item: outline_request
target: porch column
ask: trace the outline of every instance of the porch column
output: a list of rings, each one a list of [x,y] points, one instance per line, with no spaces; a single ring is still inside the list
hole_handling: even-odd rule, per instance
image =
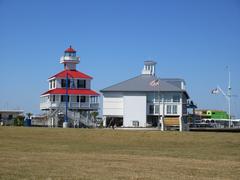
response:
[[[164,101],[165,101],[163,98],[162,103],[163,101],[162,110],[161,124],[161,131],[164,131],[165,129],[164,121],[165,115],[165,105]]]
[[[106,116],[103,116],[103,127],[106,127]]]
[[[164,116],[162,116],[161,119],[161,131],[164,131],[165,129],[164,120]]]
[[[179,131],[182,132],[183,130],[183,123],[182,116],[179,116]]]
[[[55,118],[51,117],[51,125],[52,129],[54,126],[54,119]]]

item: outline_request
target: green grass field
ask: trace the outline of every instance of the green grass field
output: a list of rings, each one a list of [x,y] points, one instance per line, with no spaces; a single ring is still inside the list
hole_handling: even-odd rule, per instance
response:
[[[240,179],[240,134],[236,133],[206,133],[186,132],[182,133],[178,132],[140,131],[111,130],[99,129],[64,129],[0,127],[0,179],[98,179],[102,180],[111,179],[194,179]]]

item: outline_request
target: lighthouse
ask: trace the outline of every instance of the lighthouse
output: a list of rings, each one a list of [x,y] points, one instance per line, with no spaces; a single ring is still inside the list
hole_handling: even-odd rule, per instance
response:
[[[76,52],[71,46],[65,50],[64,53],[64,57],[63,55],[60,59],[60,63],[63,64],[64,64],[64,69],[67,70],[76,70],[76,66],[80,61],[80,57],[78,57],[76,56]]]
[[[90,76],[77,70],[76,66],[80,63],[80,57],[77,56],[76,51],[71,46],[65,50],[63,55],[60,59],[60,63],[64,65],[64,70],[48,78],[49,90],[40,95],[40,109],[47,115],[48,121],[48,125],[51,127],[85,127],[94,126],[94,120],[92,116],[91,117],[92,112],[98,111],[99,105],[99,94],[95,91],[91,89],[91,82],[93,78]]]

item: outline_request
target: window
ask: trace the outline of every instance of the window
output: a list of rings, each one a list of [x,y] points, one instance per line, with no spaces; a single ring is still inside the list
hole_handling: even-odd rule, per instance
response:
[[[2,114],[0,114],[0,121],[2,118]]]
[[[162,102],[162,95],[159,95],[158,93],[156,94],[154,100],[155,98],[155,102],[160,102],[158,101]]]
[[[163,102],[163,97],[164,96],[160,95],[160,102]]]
[[[54,79],[53,82],[52,88],[55,88],[56,84]]]
[[[71,88],[75,88],[75,83],[74,79],[71,79],[70,82],[70,86]]]
[[[48,96],[44,96],[40,98],[40,102],[43,103],[47,102],[48,100]]]
[[[177,114],[177,105],[173,105],[172,108],[172,114]]]
[[[98,101],[98,97],[96,96],[91,96],[91,103],[97,103]]]
[[[55,99],[55,95],[52,95],[51,97],[51,101],[54,102],[55,102],[56,98]]]
[[[167,105],[167,114],[172,114],[172,106],[171,105]]]
[[[49,81],[50,85],[50,89],[52,89],[52,81]]]
[[[71,86],[71,81],[72,80],[68,79],[68,88],[72,87]],[[65,81],[66,81],[66,80],[65,79]],[[66,87],[66,86],[65,85],[65,87]]]
[[[76,56],[76,52],[65,52],[64,56],[69,56],[72,57],[70,56],[75,57]]]
[[[154,106],[155,114],[159,114],[159,105],[156,105]]]
[[[81,96],[80,102],[86,102],[86,96]]]
[[[164,97],[164,101],[167,102],[171,102],[172,101],[171,96],[168,95]]]
[[[77,102],[77,96],[72,95],[70,98],[72,99],[70,99],[72,103],[73,102]]]
[[[61,95],[61,102],[66,102],[66,95]],[[69,96],[67,96],[68,98],[68,103],[69,101]]]
[[[66,87],[66,80],[65,79],[61,79],[61,86],[62,88]]]
[[[162,102],[162,98],[163,98],[162,94],[158,92],[152,92],[154,93],[149,93],[147,96],[147,101],[150,103],[154,103],[152,102],[159,103],[159,99],[161,103]]]
[[[132,121],[133,128],[134,127],[139,127],[139,121]]]
[[[149,105],[149,114],[154,114],[154,105]]]
[[[11,114],[9,115],[8,116],[8,120],[9,120],[13,119],[13,115]]]
[[[154,101],[156,100],[154,100],[155,96],[155,93],[149,93],[147,96],[147,102],[152,103]]]
[[[79,102],[79,96],[77,96],[77,102]]]
[[[165,113],[170,114],[177,114],[177,110],[178,106],[176,105],[167,105],[167,112]]]
[[[173,95],[173,102],[180,102],[180,96],[178,95]]]
[[[71,56],[69,57],[74,56],[72,57],[76,56],[76,53],[75,52],[65,52],[64,56]]]
[[[61,87],[64,88],[66,87],[66,79],[61,79]],[[70,79],[68,79],[68,89],[70,86]]]
[[[77,83],[77,88],[86,88],[86,80],[79,80],[78,78]]]

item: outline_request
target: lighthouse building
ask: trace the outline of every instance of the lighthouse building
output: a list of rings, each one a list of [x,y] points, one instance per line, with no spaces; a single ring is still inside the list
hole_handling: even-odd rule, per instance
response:
[[[52,76],[48,80],[49,90],[43,93],[40,97],[40,109],[46,113],[48,120],[49,126],[53,126],[55,127],[64,125],[64,123],[70,126],[94,126],[93,117],[91,116],[91,112],[98,111],[99,105],[98,99],[100,95],[95,91],[91,89],[91,83],[92,77],[76,70],[76,66],[80,61],[80,57],[76,56],[76,52],[71,46],[64,51],[64,55],[60,59],[60,63],[64,65],[64,70]]]

